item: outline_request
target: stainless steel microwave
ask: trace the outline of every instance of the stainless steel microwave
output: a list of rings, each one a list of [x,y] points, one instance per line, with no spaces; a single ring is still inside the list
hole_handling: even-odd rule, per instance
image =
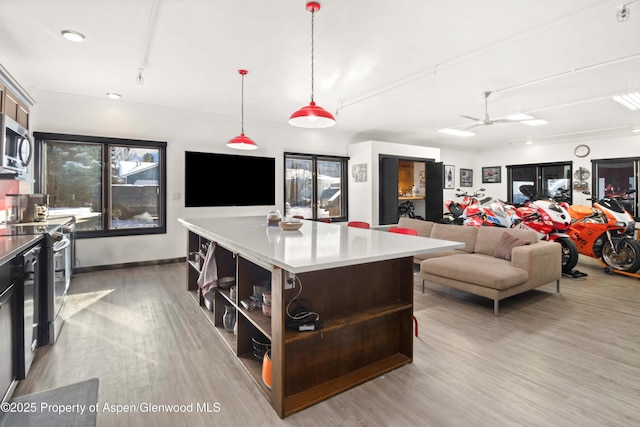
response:
[[[1,150],[2,156],[1,161],[1,165],[3,172],[17,173],[20,175],[27,174],[33,151],[33,143],[29,136],[28,130],[11,118],[5,115],[0,115],[0,125],[2,130],[0,134],[1,140]]]

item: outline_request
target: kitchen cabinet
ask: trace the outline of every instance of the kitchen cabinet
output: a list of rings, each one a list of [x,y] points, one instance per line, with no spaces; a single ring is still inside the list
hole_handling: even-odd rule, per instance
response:
[[[24,103],[20,101],[18,97],[10,91],[5,89],[4,94],[4,114],[11,118],[17,122],[22,126],[28,130],[30,129],[29,122],[29,109]]]
[[[267,226],[265,217],[241,217],[236,218],[204,218],[179,220],[187,229],[187,253],[192,254],[199,251],[203,244],[215,243],[215,263],[219,277],[232,276],[236,278],[237,298],[232,298],[228,290],[215,288],[212,310],[207,309],[197,284],[202,265],[190,255],[187,270],[187,288],[218,334],[241,363],[247,373],[280,417],[285,417],[413,361],[413,255],[458,247],[460,243],[396,235],[391,233],[304,220],[301,230],[287,231]],[[250,310],[238,302],[252,297],[254,286],[264,286],[269,284],[271,288],[271,317],[267,317],[258,309]],[[318,313],[320,320],[311,330],[302,332],[288,328],[297,303],[304,303],[306,311]],[[271,344],[271,389],[265,385],[261,376],[261,360],[254,355],[265,342]],[[235,333],[225,331],[223,317],[227,306],[234,308],[237,315]]]
[[[40,279],[42,270],[41,255],[39,251],[42,235],[38,234],[31,235],[20,234],[16,235],[6,235],[0,239],[0,399],[6,400],[10,398],[19,380],[25,378],[34,355],[37,342],[37,325],[39,318],[39,309],[38,302],[40,287]]]

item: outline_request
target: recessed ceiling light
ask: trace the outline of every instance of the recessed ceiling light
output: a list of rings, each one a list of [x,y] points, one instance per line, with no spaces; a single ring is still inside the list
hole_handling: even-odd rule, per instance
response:
[[[116,93],[108,93],[106,94],[109,98],[117,100],[121,98],[121,95]]]
[[[545,125],[549,123],[546,120],[542,119],[534,119],[530,120],[526,120],[519,122],[530,126],[536,126]]]
[[[468,131],[454,129],[448,128],[442,128],[444,129],[439,129],[438,132],[445,134],[456,136],[465,137],[467,137],[475,135],[475,133]]]
[[[633,128],[632,131],[632,132],[636,133],[640,133],[640,127],[635,127],[637,128]]]
[[[532,145],[533,143],[533,141],[529,140],[527,140],[526,145]]]
[[[531,120],[535,118],[531,116],[523,113],[517,113],[515,114],[507,115],[506,120],[517,121]]]
[[[75,42],[80,42],[84,41],[85,37],[84,35],[78,32],[71,30],[63,30],[62,32],[61,30],[61,35],[68,40]]]

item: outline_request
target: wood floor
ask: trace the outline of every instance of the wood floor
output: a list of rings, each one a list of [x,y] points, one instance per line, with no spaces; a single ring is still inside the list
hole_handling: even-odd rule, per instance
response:
[[[185,290],[186,265],[182,263],[78,274],[74,277],[67,307],[67,320],[55,345],[39,349],[28,379],[19,383],[15,396],[60,386],[95,377],[100,379],[98,426],[364,426],[581,426],[640,426],[640,280],[618,275],[605,275],[595,261],[582,257],[577,267],[590,275],[582,279],[562,278],[560,295],[555,293],[555,283],[501,302],[500,318],[492,316],[492,301],[429,283],[423,295],[421,281],[415,276],[415,314],[419,321],[420,335],[414,342],[414,362],[281,421],[218,336]],[[158,412],[116,414],[107,410],[136,403],[194,405],[178,415]]]

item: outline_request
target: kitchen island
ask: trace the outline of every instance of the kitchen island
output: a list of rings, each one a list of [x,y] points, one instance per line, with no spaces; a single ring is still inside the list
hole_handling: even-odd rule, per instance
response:
[[[284,231],[266,224],[266,217],[213,217],[178,220],[188,229],[187,246],[188,260],[187,287],[224,341],[238,358],[280,417],[285,417],[412,361],[413,353],[413,255],[463,247],[462,243],[349,227],[345,225],[306,221],[298,231]],[[196,282],[203,266],[202,257],[197,260],[192,256],[204,246],[213,248],[218,277],[235,276],[236,298],[232,298],[228,289],[216,288],[209,310],[203,307],[205,300]],[[254,292],[254,285],[271,287],[271,318],[258,310],[249,310],[239,302],[249,300]],[[300,332],[287,328],[293,314],[299,307],[319,315],[320,321],[313,323],[315,330]],[[261,357],[264,343],[270,343],[272,367],[270,389],[262,379]],[[227,332],[223,326],[224,311],[234,310],[237,316],[235,332]]]

